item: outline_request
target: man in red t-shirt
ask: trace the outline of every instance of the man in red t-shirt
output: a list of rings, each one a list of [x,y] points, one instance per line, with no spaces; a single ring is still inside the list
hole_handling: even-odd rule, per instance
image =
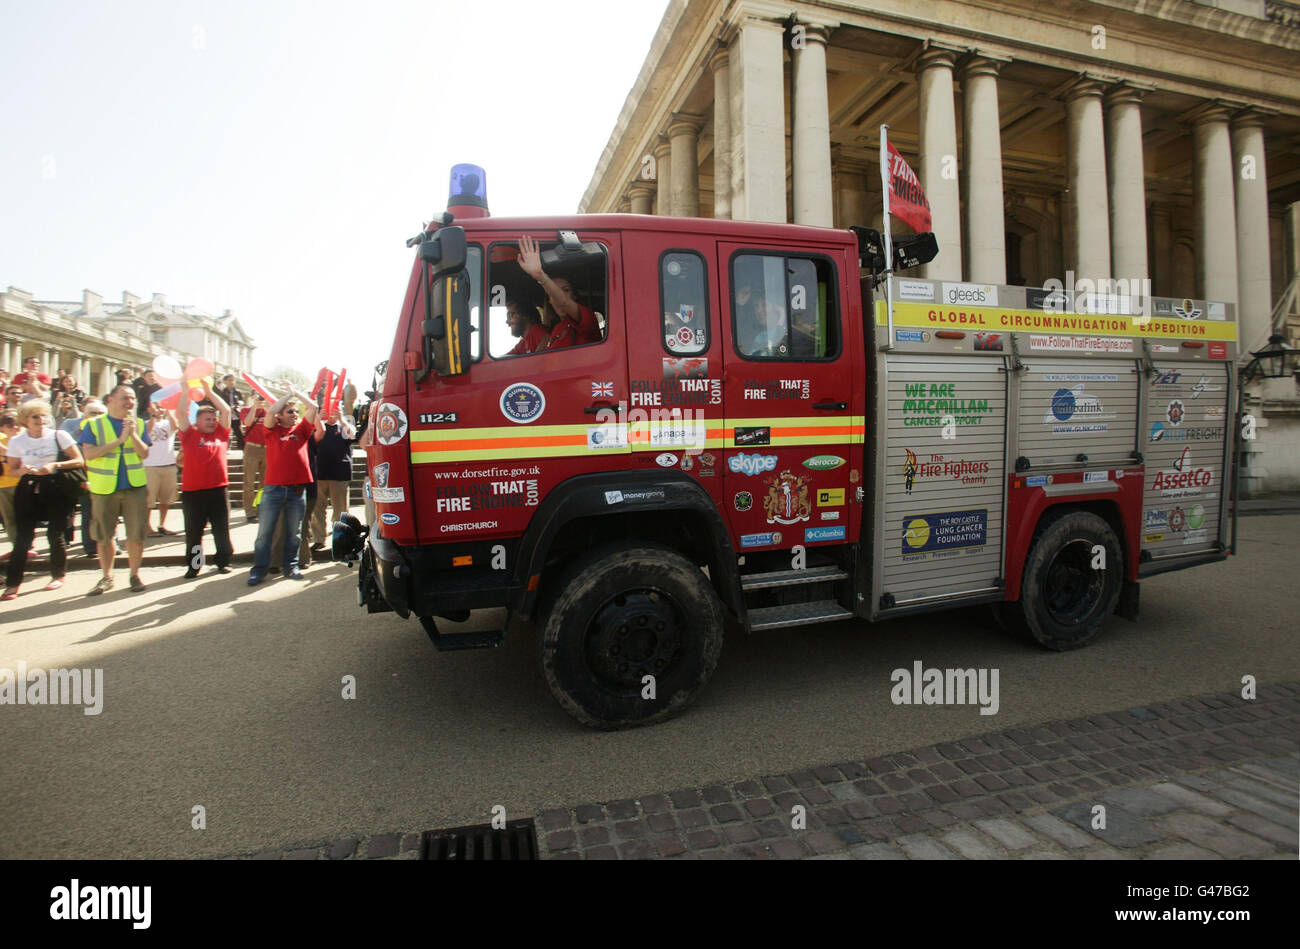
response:
[[[544,347],[549,334],[539,321],[535,307],[531,304],[520,300],[508,300],[506,319],[512,334],[520,340],[506,355],[530,354]]]
[[[17,374],[12,380],[12,384],[21,387],[25,394],[31,395],[37,398],[47,398],[51,384],[50,376],[39,371],[39,358],[34,356],[25,358],[23,365],[23,371]]]
[[[544,323],[551,330],[544,349],[548,350],[602,341],[601,333],[594,311],[578,302],[572,285],[566,277],[551,278],[543,269],[537,243],[531,238],[523,235],[520,239],[518,263],[521,269],[539,283],[547,295]]]
[[[306,505],[306,485],[313,480],[308,455],[308,442],[314,435],[318,439],[325,433],[315,402],[289,386],[285,395],[270,408],[265,419],[267,471],[259,518],[259,530],[254,549],[254,562],[247,584],[254,587],[263,581],[268,570],[277,518],[284,511],[284,577],[296,580],[305,578],[298,566],[302,523]],[[305,406],[300,420],[298,408],[287,404],[295,398]]]
[[[210,523],[216,548],[216,565],[219,573],[228,574],[233,550],[229,532],[228,477],[227,459],[230,437],[231,408],[204,382],[201,397],[207,401],[199,405],[194,425],[189,422],[190,387],[183,385],[178,410],[181,448],[185,462],[182,470],[181,497],[186,542],[184,558],[187,564],[185,579],[197,577],[204,562],[202,538],[205,527]]]
[[[266,469],[265,434],[267,428],[262,424],[266,416],[266,405],[260,397],[254,396],[253,403],[242,410],[241,417],[243,433],[243,476],[242,503],[247,522],[255,524],[258,520],[258,503],[257,492],[264,488]]]

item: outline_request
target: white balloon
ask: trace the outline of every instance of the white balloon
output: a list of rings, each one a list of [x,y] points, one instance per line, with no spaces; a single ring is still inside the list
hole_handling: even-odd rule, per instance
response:
[[[164,355],[158,355],[153,361],[152,366],[155,372],[160,379],[175,380],[180,379],[182,374],[181,368],[174,358]]]

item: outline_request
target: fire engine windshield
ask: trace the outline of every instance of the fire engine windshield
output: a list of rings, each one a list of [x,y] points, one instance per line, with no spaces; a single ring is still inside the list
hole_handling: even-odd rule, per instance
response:
[[[736,348],[742,356],[751,358],[794,359],[817,359],[832,356],[837,352],[836,323],[830,311],[833,302],[833,272],[830,262],[823,259],[764,254],[744,254],[734,257],[732,267],[732,299]]]
[[[504,242],[491,245],[489,261],[488,353],[495,359],[523,357],[576,346],[601,344],[607,337],[607,253],[575,255],[575,259],[546,264],[543,269],[547,280],[544,285],[520,267],[519,248],[517,242]],[[541,254],[558,247],[557,242],[537,240]],[[548,295],[552,289],[561,295],[559,305]]]

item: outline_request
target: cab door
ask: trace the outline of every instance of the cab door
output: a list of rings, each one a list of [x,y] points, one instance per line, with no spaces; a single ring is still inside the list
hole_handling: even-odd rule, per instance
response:
[[[754,551],[839,544],[858,539],[856,478],[864,425],[863,408],[854,401],[863,390],[846,337],[846,304],[835,253],[735,243],[720,243],[717,266],[726,313],[725,328],[724,504],[740,549]]]

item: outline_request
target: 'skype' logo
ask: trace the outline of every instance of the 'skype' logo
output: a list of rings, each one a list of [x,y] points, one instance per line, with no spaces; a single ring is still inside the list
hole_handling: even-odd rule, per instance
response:
[[[752,476],[774,469],[777,463],[777,456],[772,455],[748,454],[742,452],[728,459],[728,466],[731,472]]]
[[[387,461],[375,466],[373,470],[374,486],[379,487],[387,487],[389,475],[390,465]]]
[[[526,382],[516,382],[505,389],[500,398],[500,409],[505,417],[515,423],[524,424],[539,418],[544,412],[546,402],[544,394],[538,387]]]
[[[392,445],[399,441],[406,435],[408,428],[408,421],[402,409],[398,406],[392,403],[385,402],[380,405],[377,411],[376,422],[376,438],[382,445]]]

